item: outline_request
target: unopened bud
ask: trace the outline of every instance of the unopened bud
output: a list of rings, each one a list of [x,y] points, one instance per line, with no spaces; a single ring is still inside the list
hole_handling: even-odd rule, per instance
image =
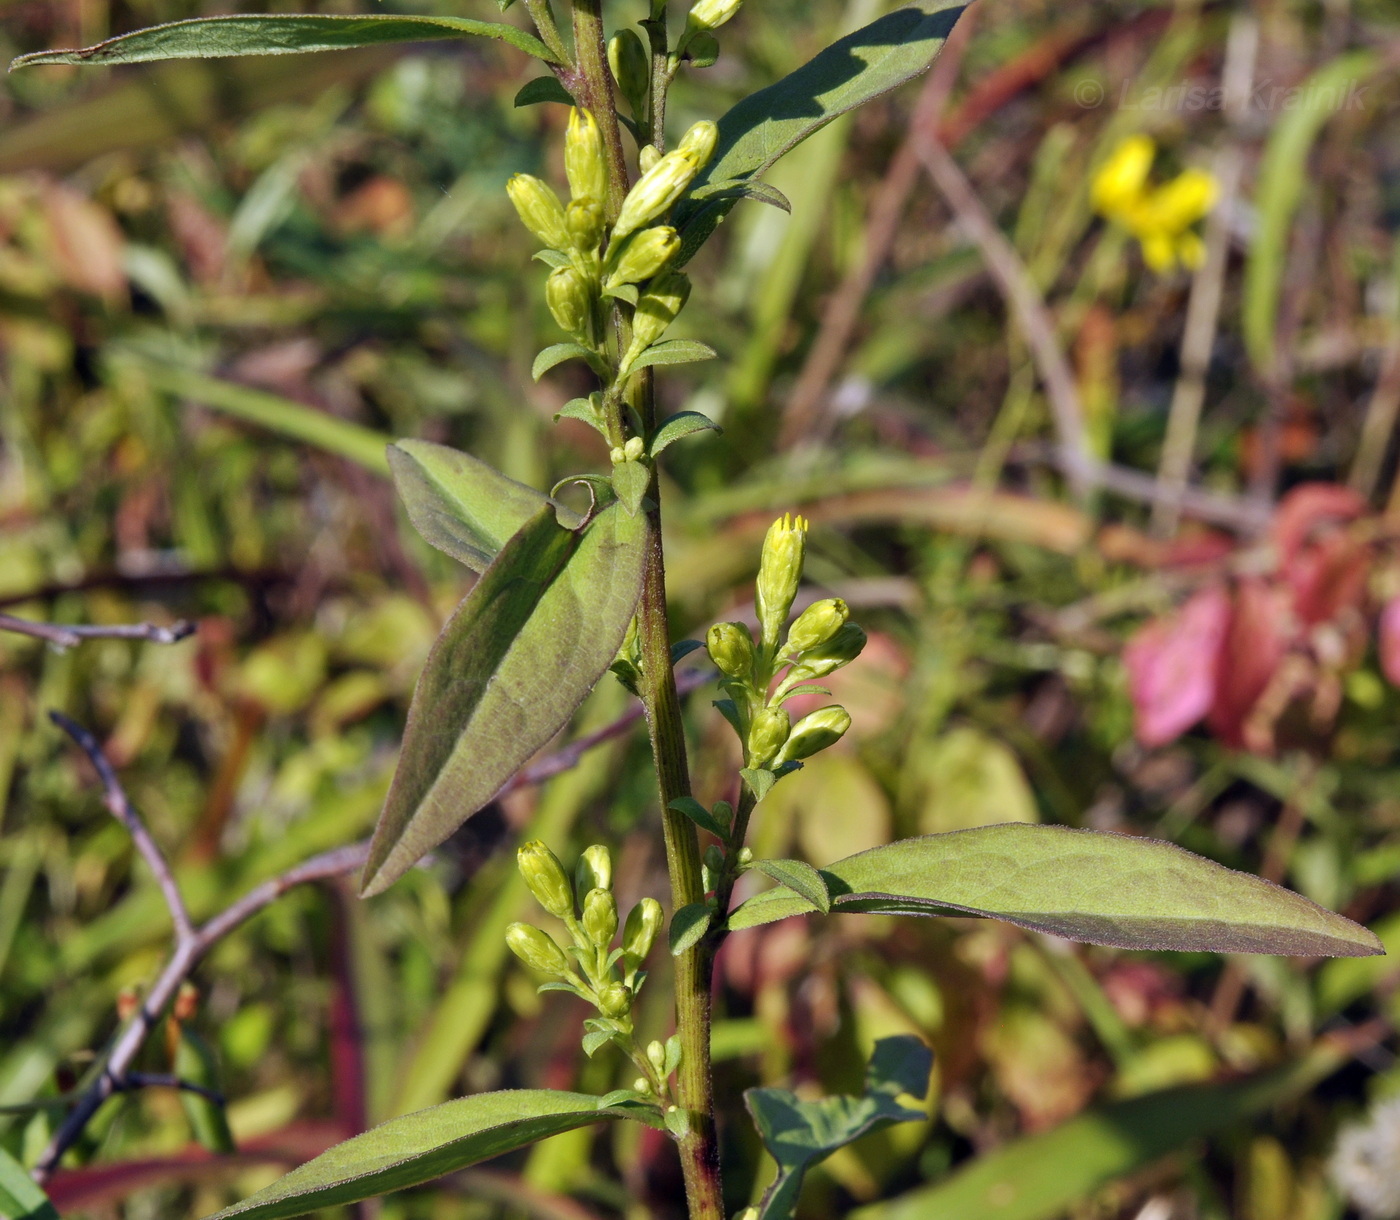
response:
[[[851,717],[844,707],[832,705],[813,712],[799,720],[774,761],[778,764],[805,759],[832,745],[842,737],[850,727]]]
[[[551,273],[546,282],[546,302],[554,319],[561,328],[582,341],[592,342],[592,296],[587,281],[574,267],[559,267]]]
[[[566,223],[573,249],[585,252],[596,250],[601,243],[604,232],[604,218],[602,208],[593,197],[582,197],[572,200],[566,210]]]
[[[560,975],[566,975],[569,970],[567,958],[556,942],[539,928],[520,922],[514,922],[507,927],[506,942],[511,951],[530,968],[542,973]]]
[[[624,460],[634,462],[640,460],[645,454],[645,442],[641,437],[635,436],[628,439],[623,446],[623,452]]]
[[[646,1058],[659,1077],[664,1076],[666,1055],[664,1045],[659,1041],[653,1040],[646,1047]]]
[[[622,447],[616,446],[609,450],[609,456],[611,464],[615,466],[623,464],[626,460],[626,455]]]
[[[630,1012],[633,999],[632,993],[625,985],[613,983],[604,987],[598,994],[598,1007],[605,1016],[615,1019],[622,1018]]]
[[[677,151],[665,155],[640,177],[625,198],[613,231],[614,239],[623,237],[663,216],[689,187],[701,167],[691,154]]]
[[[569,881],[560,861],[546,845],[536,839],[522,844],[517,854],[518,867],[527,886],[543,908],[557,918],[568,920],[573,917],[574,897]]]
[[[736,861],[740,867],[747,867],[755,857],[752,848],[745,846],[736,853]]]
[[[829,640],[806,651],[790,672],[789,681],[795,678],[802,681],[823,677],[842,667],[859,656],[867,641],[866,633],[857,623],[846,621]]]
[[[805,652],[829,641],[849,619],[849,609],[841,598],[831,598],[818,601],[809,606],[794,622],[788,633],[786,647],[789,653],[795,655]]]
[[[713,876],[718,876],[724,864],[724,856],[718,845],[711,843],[706,848],[702,860],[704,866],[708,868]]]
[[[790,717],[786,710],[778,707],[767,707],[759,710],[754,716],[748,732],[748,766],[758,768],[768,767],[788,739],[791,726]]]
[[[708,120],[701,120],[690,127],[676,147],[675,152],[690,157],[695,163],[698,169],[703,169],[711,159],[717,147],[719,135],[717,124]]]
[[[638,231],[621,243],[613,242],[605,265],[606,285],[610,290],[626,284],[639,283],[656,275],[674,258],[681,248],[681,241],[675,229],[669,226],[655,226]]]
[[[637,1078],[633,1083],[632,1087],[634,1092],[645,1094],[651,1093],[651,1082],[643,1078]]]
[[[699,0],[688,14],[687,25],[690,29],[709,31],[719,28],[733,18],[741,6],[741,0]]]
[[[618,930],[618,914],[616,901],[611,890],[596,888],[587,893],[583,904],[582,925],[587,936],[596,947],[609,948]]]
[[[595,844],[585,849],[579,858],[575,872],[575,893],[585,894],[594,889],[610,890],[612,886],[612,863],[609,849],[605,845]]]
[[[751,675],[754,659],[754,645],[750,631],[743,623],[718,623],[710,628],[706,638],[707,651],[715,665],[725,674],[731,677],[748,679]]]
[[[627,28],[616,33],[609,42],[607,50],[609,64],[620,91],[627,100],[635,113],[639,115],[645,110],[650,86],[651,67],[650,58],[640,38],[634,30]]]
[[[601,202],[607,196],[607,166],[601,132],[593,116],[587,109],[572,108],[565,137],[565,167],[573,200],[588,198]]]
[[[793,519],[786,514],[770,527],[765,538],[756,585],[755,604],[762,631],[762,642],[766,648],[775,648],[800,583],[803,567],[808,524],[800,515]]]
[[[622,943],[626,955],[640,962],[645,959],[651,951],[658,933],[664,922],[664,914],[660,904],[655,898],[645,897],[630,912],[625,924]]]
[[[523,223],[545,246],[565,252],[570,246],[570,235],[565,219],[564,208],[557,195],[549,185],[538,178],[528,174],[516,174],[507,182],[507,192]]]
[[[688,277],[679,272],[668,272],[659,278],[640,298],[633,317],[633,338],[623,364],[626,368],[648,347],[660,339],[687,301],[691,286]]]
[[[638,155],[639,167],[642,175],[648,172],[660,161],[662,153],[653,145],[647,144],[641,148]]]

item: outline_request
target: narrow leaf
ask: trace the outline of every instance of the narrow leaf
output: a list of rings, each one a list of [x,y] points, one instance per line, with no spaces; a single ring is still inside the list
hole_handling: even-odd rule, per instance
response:
[[[827,47],[809,62],[781,80],[741,100],[720,119],[718,150],[693,188],[692,195],[678,207],[676,224],[684,242],[676,264],[690,258],[737,201],[736,195],[693,201],[711,182],[726,187],[740,181],[758,177],[795,146],[839,116],[923,73],[936,57],[965,6],[945,0],[915,0]]]
[[[670,650],[670,661],[673,666],[686,656],[704,647],[703,641],[687,639],[672,643]]]
[[[585,398],[576,398],[568,401],[561,410],[553,416],[555,422],[562,418],[572,418],[588,424],[606,438],[606,427],[600,420],[589,399]]]
[[[614,659],[640,596],[646,518],[629,516],[615,505],[603,510],[580,535],[558,524],[553,506],[546,504],[509,540],[456,611],[434,645],[413,695],[397,770],[371,844],[364,882],[366,895],[380,892],[487,803],[524,762],[560,730]]]
[[[234,15],[192,19],[157,25],[112,38],[86,48],[48,50],[20,56],[12,61],[11,69],[44,64],[124,64],[174,59],[195,59],[302,53],[476,36],[499,39],[543,60],[554,61],[554,57],[539,39],[513,26],[458,17],[435,16],[281,14],[277,15]]]
[[[558,251],[550,249],[536,251],[532,256],[532,259],[539,261],[554,269],[571,265],[571,260],[565,255]]]
[[[727,840],[728,832],[701,803],[693,797],[682,797],[670,802],[669,808],[681,813],[702,829],[722,840]]]
[[[542,103],[559,103],[570,106],[574,105],[574,98],[554,75],[544,75],[526,82],[516,94],[513,103],[514,107],[519,108]]]
[[[334,1147],[245,1200],[217,1213],[211,1220],[282,1220],[408,1188],[548,1137],[602,1120],[621,1117],[623,1113],[601,1108],[597,1096],[550,1090],[513,1090],[469,1096],[394,1119]]]
[[[0,1148],[0,1215],[10,1220],[59,1220],[59,1214],[46,1194],[33,1180],[20,1163],[13,1158],[4,1148]]]
[[[484,571],[509,538],[546,504],[554,503],[558,521],[567,528],[577,528],[582,518],[538,491],[511,479],[470,455],[439,443],[411,439],[397,442],[387,447],[388,462],[397,492],[415,528],[428,543],[478,572]]]
[[[692,411],[682,411],[671,417],[662,424],[653,437],[650,451],[654,458],[670,445],[685,437],[701,431],[710,430],[721,432],[721,427],[703,413]]]
[[[713,916],[713,910],[704,901],[688,904],[675,913],[672,919],[669,931],[670,950],[673,956],[679,956],[699,942],[710,926]]]
[[[770,184],[756,180],[742,180],[737,182],[711,184],[690,193],[689,198],[692,202],[719,199],[738,199],[747,198],[766,203],[788,213],[792,212],[791,203],[782,192]]]
[[[698,362],[714,358],[719,354],[706,344],[694,340],[676,339],[654,344],[643,352],[627,368],[627,372],[635,372],[650,367]]]
[[[532,366],[532,377],[536,382],[548,371],[564,361],[576,358],[585,360],[595,371],[599,371],[600,360],[597,354],[580,344],[573,342],[565,342],[548,346],[538,354]]]
[[[821,874],[809,864],[795,859],[754,860],[750,867],[763,873],[800,896],[822,913],[828,913],[831,907],[831,900],[826,883]]]
[[[822,870],[833,898],[832,911],[926,915],[967,914],[994,918],[1075,940],[1136,949],[1191,950],[1312,956],[1367,956],[1383,951],[1377,938],[1366,929],[1268,881],[1224,867],[1162,841],[1060,827],[1010,823],[908,839],[851,856]],[[729,918],[730,929],[754,926],[814,909],[814,905],[790,889],[778,888],[746,901]]]

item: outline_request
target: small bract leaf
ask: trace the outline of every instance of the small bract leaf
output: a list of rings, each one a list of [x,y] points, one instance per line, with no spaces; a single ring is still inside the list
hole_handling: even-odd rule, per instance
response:
[[[646,349],[628,367],[627,372],[634,372],[650,367],[698,362],[715,358],[718,353],[706,344],[694,340],[674,339],[656,343]]]
[[[543,505],[554,502],[543,493],[511,479],[468,454],[438,443],[405,439],[387,447],[388,460],[395,487],[415,528],[431,545],[481,573],[505,544]],[[582,518],[565,506],[554,503],[558,521],[568,528],[577,528]]]
[[[803,898],[824,914],[830,912],[831,900],[825,880],[815,868],[803,861],[791,859],[753,860],[751,867],[763,873]]]
[[[682,411],[666,420],[656,432],[651,442],[651,453],[653,457],[658,455],[670,445],[685,437],[703,431],[710,430],[721,432],[721,427],[703,413],[692,411]]]
[[[713,910],[703,901],[689,904],[683,907],[673,915],[669,931],[670,952],[677,957],[698,943],[710,926],[713,916]]]
[[[368,854],[364,893],[379,893],[483,806],[526,760],[562,727],[615,658],[640,595],[646,519],[613,506],[603,509],[580,535],[557,524],[554,506],[546,504],[509,540],[456,611],[433,646],[412,698],[398,766]]]
[[[851,856],[822,870],[832,896],[832,912],[981,915],[1075,940],[1126,948],[1284,954],[1298,956],[1365,956],[1383,952],[1379,940],[1366,929],[1268,881],[1223,867],[1166,842],[1062,827],[1012,823],[903,840]],[[750,898],[731,915],[728,926],[734,930],[813,910],[814,905],[791,890],[780,888]]]
[[[596,371],[603,372],[600,368],[601,361],[597,354],[580,344],[573,342],[564,342],[549,346],[540,352],[535,359],[532,366],[532,377],[536,382],[549,370],[569,359],[583,359]]]
[[[747,198],[766,203],[788,213],[792,211],[791,203],[782,192],[770,184],[755,180],[742,180],[737,182],[712,184],[691,193],[689,198],[692,202],[717,199],[738,199]]]
[[[683,814],[698,826],[722,840],[726,839],[728,832],[700,802],[692,797],[682,797],[670,802],[669,808]]]
[[[602,1120],[623,1117],[622,1112],[601,1108],[597,1096],[550,1090],[514,1090],[473,1095],[394,1119],[334,1147],[245,1200],[217,1213],[211,1220],[280,1220],[405,1189],[548,1137]],[[644,1112],[630,1109],[626,1116],[644,1118]]]
[[[539,261],[554,269],[572,265],[568,256],[556,250],[546,249],[535,252],[532,256],[532,259]]]
[[[402,43],[480,36],[501,40],[548,62],[555,58],[537,38],[511,25],[446,16],[284,14],[280,15],[234,15],[192,19],[163,24],[121,35],[82,49],[57,49],[26,54],[13,60],[10,68],[49,64],[124,64],[161,60],[303,53]]]
[[[573,97],[554,75],[544,75],[528,81],[516,94],[513,103],[514,107],[519,108],[542,103],[558,103],[571,106],[575,104]]]
[[[773,771],[761,768],[743,768],[739,773],[745,784],[754,795],[756,802],[760,802],[765,798],[776,782],[778,777]],[[718,701],[715,706],[719,707]]]
[[[636,461],[625,461],[613,466],[612,487],[619,501],[630,514],[635,515],[639,512],[651,480],[651,469],[644,464]]]
[[[670,659],[673,666],[686,656],[704,647],[703,642],[695,639],[688,639],[678,641],[672,644],[670,650]]]

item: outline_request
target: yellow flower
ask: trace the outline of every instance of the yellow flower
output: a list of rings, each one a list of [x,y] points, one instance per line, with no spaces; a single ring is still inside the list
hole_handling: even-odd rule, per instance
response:
[[[1091,201],[1098,212],[1131,232],[1141,243],[1145,263],[1156,272],[1170,272],[1179,264],[1195,269],[1204,260],[1204,243],[1191,228],[1212,210],[1218,195],[1218,185],[1212,175],[1200,169],[1189,169],[1156,189],[1149,188],[1146,181],[1156,149],[1150,138],[1138,135],[1124,140],[1095,175],[1091,188]]]

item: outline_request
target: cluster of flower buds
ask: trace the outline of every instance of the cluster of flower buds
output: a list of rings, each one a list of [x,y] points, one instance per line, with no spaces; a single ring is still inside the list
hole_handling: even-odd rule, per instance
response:
[[[559,980],[545,986],[572,991],[594,1004],[601,1014],[629,1030],[632,1003],[646,977],[641,967],[663,924],[663,910],[655,898],[643,898],[630,912],[623,927],[620,947],[612,947],[619,930],[618,906],[612,891],[612,865],[609,850],[603,845],[590,846],[580,858],[572,881],[554,853],[540,841],[529,841],[518,850],[517,863],[525,883],[542,907],[565,925],[572,943],[566,950],[542,929],[521,922],[511,923],[506,934],[507,945],[528,967]]]
[[[831,693],[810,683],[853,661],[865,647],[866,633],[850,619],[848,606],[838,597],[813,602],[783,634],[802,576],[808,523],[785,515],[771,526],[765,539],[755,591],[755,606],[761,632],[758,642],[743,623],[719,623],[710,629],[706,641],[709,655],[724,676],[723,684],[731,699],[725,709],[743,740],[746,767],[778,770],[809,757],[840,740],[851,724],[849,713],[837,704],[819,709],[793,723],[783,704],[797,693]],[[774,678],[786,668],[783,678],[772,690]]]
[[[668,269],[681,249],[679,234],[663,220],[713,155],[719,138],[716,124],[703,121],[692,126],[675,150],[662,156],[650,144],[641,151],[642,175],[623,199],[617,219],[609,230],[604,214],[608,177],[602,134],[588,110],[572,109],[565,140],[565,165],[572,198],[566,207],[549,185],[537,177],[518,173],[508,182],[507,191],[524,225],[549,249],[539,256],[553,267],[546,286],[546,301],[555,320],[576,342],[601,353],[605,342],[602,301],[617,296],[635,305],[633,340],[622,361],[623,376],[640,353],[659,339],[687,301],[690,285],[685,275]],[[644,50],[634,33],[629,40],[620,35],[610,48],[614,73],[636,91],[648,69]]]

